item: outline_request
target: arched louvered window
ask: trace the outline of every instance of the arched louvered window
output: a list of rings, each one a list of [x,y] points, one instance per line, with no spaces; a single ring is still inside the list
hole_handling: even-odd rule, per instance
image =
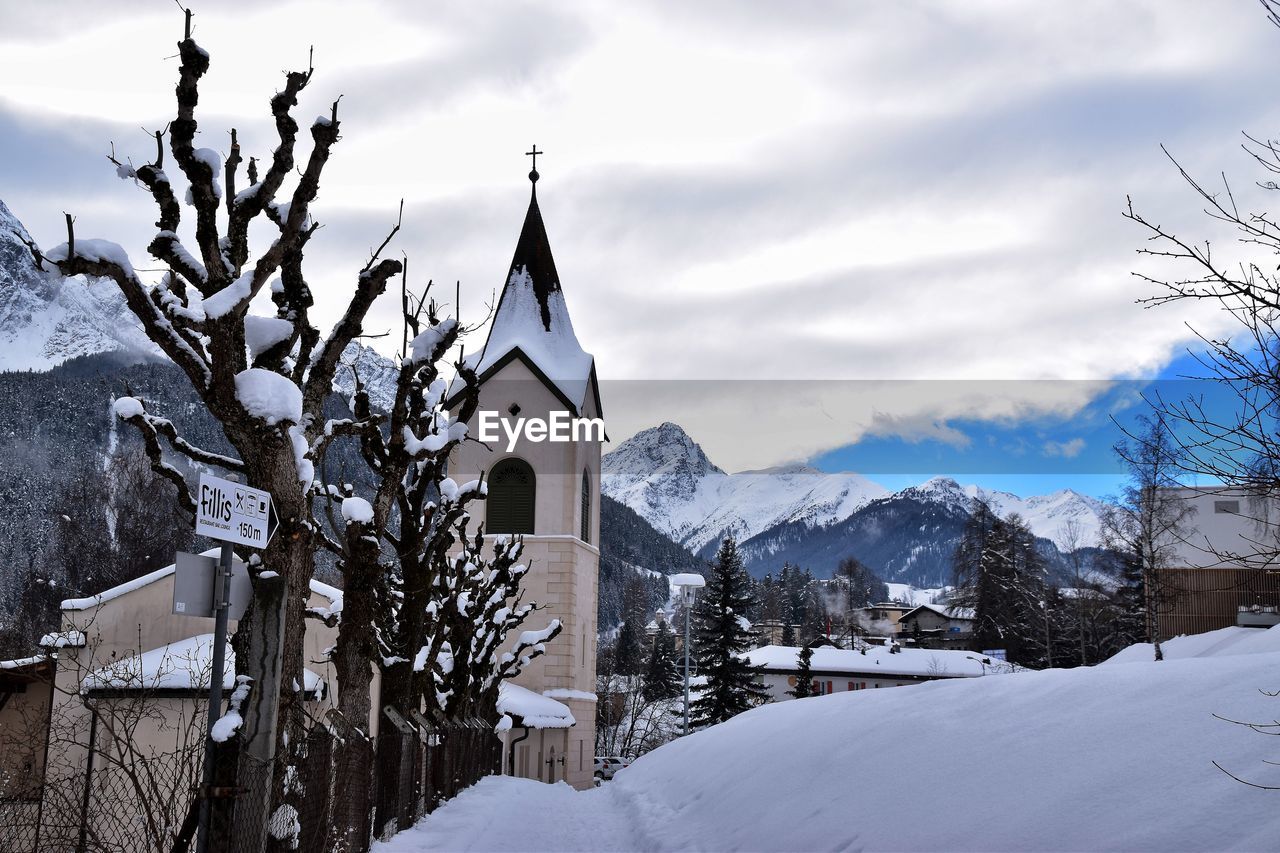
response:
[[[519,458],[508,458],[499,462],[490,470],[486,503],[486,532],[493,534],[534,534],[536,479],[533,470],[529,464]]]
[[[580,504],[581,522],[580,538],[583,542],[591,543],[591,487],[589,473],[584,470],[582,479]]]

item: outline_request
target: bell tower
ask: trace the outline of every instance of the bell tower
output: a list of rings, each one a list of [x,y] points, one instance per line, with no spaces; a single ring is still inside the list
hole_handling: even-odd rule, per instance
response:
[[[483,505],[486,536],[520,534],[525,539],[522,560],[531,566],[523,585],[524,600],[537,602],[539,610],[527,619],[525,629],[540,629],[553,618],[562,621],[562,631],[516,680],[519,685],[569,706],[576,724],[568,729],[529,730],[527,739],[514,735],[516,774],[569,783],[581,789],[592,786],[594,758],[596,641],[599,557],[600,460],[603,431],[585,428],[584,420],[603,418],[593,356],[580,347],[567,308],[536,194],[538,150],[534,146],[530,202],[484,346],[465,360],[480,382],[479,406],[469,426],[469,436],[482,438],[481,419],[504,421],[495,441],[463,443],[450,463],[459,483],[483,475],[489,494]],[[461,390],[455,385],[445,405],[454,410]],[[518,439],[510,439],[507,430],[528,424]],[[538,441],[538,421],[550,427]]]

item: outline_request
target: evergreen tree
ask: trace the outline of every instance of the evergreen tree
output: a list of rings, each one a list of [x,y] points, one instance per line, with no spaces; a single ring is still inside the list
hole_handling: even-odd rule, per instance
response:
[[[638,582],[632,581],[627,587],[624,603],[624,619],[619,632],[615,650],[615,666],[619,675],[639,675],[644,669],[646,661],[644,652],[645,632],[645,618],[643,608],[643,590]]]
[[[699,665],[699,673],[706,677],[706,684],[697,700],[691,703],[692,724],[706,726],[724,721],[769,698],[767,690],[757,679],[757,670],[739,656],[753,647],[755,637],[741,615],[749,610],[750,579],[743,567],[734,537],[729,536],[721,543],[704,592],[694,607],[696,633],[694,653]]]
[[[658,632],[654,640],[647,667],[643,679],[642,689],[645,700],[652,701],[673,698],[682,694],[682,675],[677,671],[676,658],[675,637],[664,619],[658,622]]]
[[[956,591],[953,604],[975,610],[974,645],[976,649],[1005,648],[1009,661],[1025,665],[1043,665],[1048,662],[1054,633],[1046,604],[1044,559],[1036,548],[1034,535],[1020,518],[1000,519],[984,502],[976,501],[957,549],[954,564]]]
[[[804,698],[812,695],[812,678],[811,663],[813,652],[811,645],[804,645],[798,654],[797,660],[796,683],[794,689],[787,693],[796,698]]]

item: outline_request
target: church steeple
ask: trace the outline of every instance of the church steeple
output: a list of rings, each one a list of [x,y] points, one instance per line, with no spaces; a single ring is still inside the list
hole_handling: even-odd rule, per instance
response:
[[[536,184],[540,176],[535,166],[528,175],[532,184],[530,202],[483,350],[466,359],[482,383],[513,359],[522,360],[574,413],[581,412],[589,394],[599,411],[599,397],[594,374],[594,360],[579,344],[569,316],[536,194]],[[541,153],[535,147],[528,154],[534,158]]]
[[[530,203],[509,270],[508,282],[500,299],[498,310],[499,313],[514,280],[513,276],[523,270],[530,280],[533,291],[539,305],[542,324],[546,331],[551,331],[552,317],[549,301],[549,295],[560,291],[560,283],[536,195],[536,185],[539,175],[535,168],[529,175],[532,183]]]

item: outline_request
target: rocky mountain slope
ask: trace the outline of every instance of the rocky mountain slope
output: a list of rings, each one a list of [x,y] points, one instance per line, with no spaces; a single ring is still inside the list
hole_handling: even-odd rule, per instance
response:
[[[70,359],[111,352],[135,362],[168,359],[144,334],[114,282],[104,279],[64,278],[53,272],[40,271],[24,241],[31,239],[18,217],[0,200],[0,371],[46,371]],[[355,372],[369,389],[373,404],[385,407],[394,399],[395,363],[372,349],[353,342],[342,355],[347,368],[338,370],[333,390],[347,397],[354,389]]]

